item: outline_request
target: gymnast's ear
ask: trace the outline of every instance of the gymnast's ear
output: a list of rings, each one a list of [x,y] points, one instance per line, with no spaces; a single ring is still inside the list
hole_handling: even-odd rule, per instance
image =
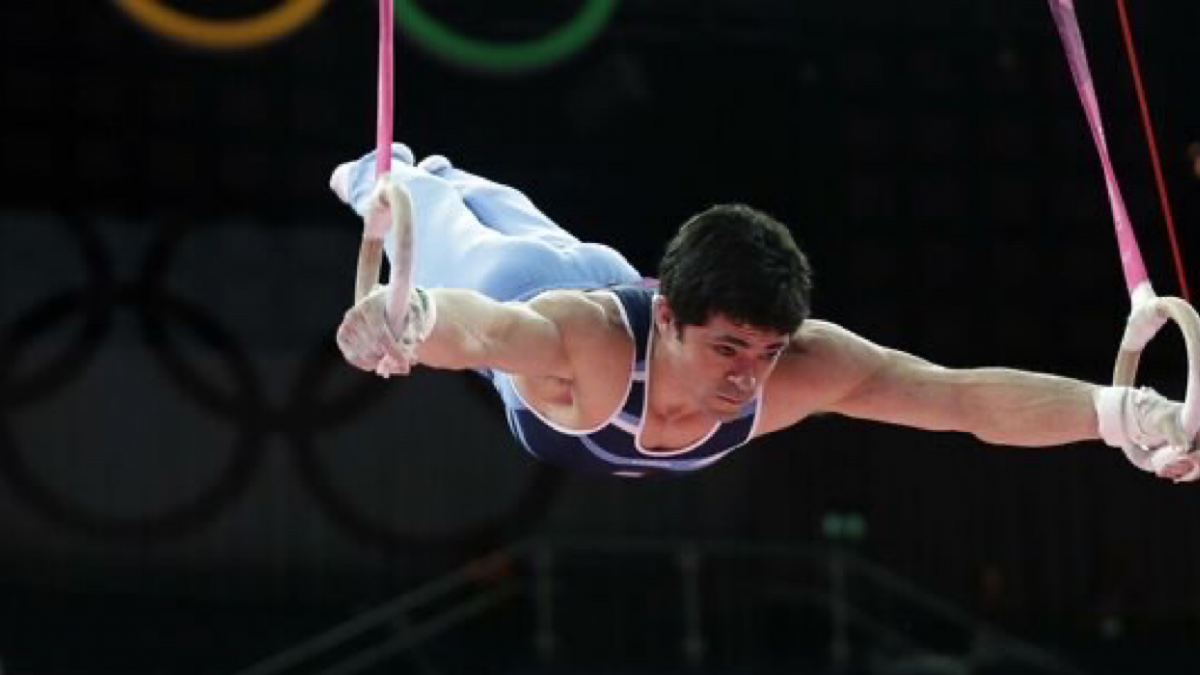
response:
[[[665,297],[658,295],[653,299],[653,309],[652,313],[655,326],[660,335],[666,336],[670,334],[670,330],[674,325],[677,332],[679,327],[676,325],[674,315]]]

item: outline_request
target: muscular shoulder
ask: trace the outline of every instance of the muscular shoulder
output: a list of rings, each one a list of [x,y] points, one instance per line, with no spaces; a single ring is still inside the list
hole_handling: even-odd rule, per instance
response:
[[[793,363],[808,368],[837,369],[843,367],[847,361],[856,362],[879,350],[878,346],[853,332],[831,322],[813,319],[805,322],[797,332],[791,344],[788,355]]]
[[[624,329],[620,311],[611,295],[604,293],[569,290],[556,290],[543,293],[527,302],[531,309],[555,323],[564,334],[579,333],[578,337],[589,336],[595,338],[602,337],[613,329]]]
[[[882,361],[883,349],[841,326],[826,321],[809,320],[802,325],[765,386],[764,419],[760,426],[762,434],[792,425],[809,415],[828,409],[830,403],[843,397],[869,377]]]
[[[610,294],[600,292],[554,291],[540,295],[528,303],[531,308],[555,323],[559,330],[569,363],[569,376],[557,377],[521,378],[518,384],[524,396],[541,414],[568,428],[591,428],[608,417],[624,395],[633,358],[634,348],[617,302]]]
[[[571,380],[588,379],[602,375],[618,363],[624,363],[630,359],[633,346],[616,300],[608,293],[563,290],[546,292],[525,303],[529,309],[553,323],[568,361]]]

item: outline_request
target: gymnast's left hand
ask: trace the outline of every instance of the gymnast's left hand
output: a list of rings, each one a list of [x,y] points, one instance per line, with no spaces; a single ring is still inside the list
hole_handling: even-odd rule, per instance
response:
[[[386,310],[388,304],[389,290],[387,286],[378,286],[346,312],[336,334],[336,341],[344,359],[358,369],[383,376],[408,374],[415,361],[415,350],[407,348],[401,341],[394,338],[397,333],[390,324]]]
[[[345,359],[357,368],[386,377],[393,375],[406,375],[418,361],[418,348],[431,334],[437,319],[437,308],[433,294],[417,286],[410,287],[406,301],[397,312],[399,319],[389,316],[388,308],[398,306],[392,302],[392,289],[387,285],[377,285],[374,289],[347,311],[337,332],[337,343]]]

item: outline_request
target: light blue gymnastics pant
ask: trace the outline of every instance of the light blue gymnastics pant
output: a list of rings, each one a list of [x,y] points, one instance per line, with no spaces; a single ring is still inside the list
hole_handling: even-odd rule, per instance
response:
[[[522,192],[455,168],[443,156],[430,156],[414,167],[412,152],[403,144],[393,144],[391,174],[405,185],[413,203],[415,241],[413,283],[426,288],[448,287],[475,290],[498,301],[523,300],[550,289],[591,289],[641,283],[642,277],[619,252],[604,245],[583,243],[542,214]],[[355,211],[362,215],[375,184],[375,155],[374,151],[349,165],[347,196]],[[390,240],[387,253],[391,260]]]

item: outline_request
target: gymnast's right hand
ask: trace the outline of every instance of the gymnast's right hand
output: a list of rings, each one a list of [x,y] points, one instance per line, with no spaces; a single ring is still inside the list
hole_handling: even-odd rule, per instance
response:
[[[432,332],[436,319],[436,306],[431,295],[423,289],[414,286],[410,292],[406,310],[398,323],[388,317],[390,287],[381,284],[346,312],[336,334],[337,345],[346,361],[362,370],[375,373],[383,377],[408,374],[413,366],[418,363],[418,347]]]
[[[1122,449],[1131,463],[1143,470],[1176,482],[1189,482],[1200,479],[1200,454],[1196,450],[1196,439],[1189,437],[1182,421],[1182,404],[1165,398],[1150,388],[1106,387],[1097,390],[1095,400],[1100,436],[1108,445]]]

